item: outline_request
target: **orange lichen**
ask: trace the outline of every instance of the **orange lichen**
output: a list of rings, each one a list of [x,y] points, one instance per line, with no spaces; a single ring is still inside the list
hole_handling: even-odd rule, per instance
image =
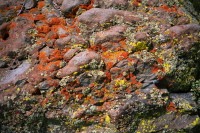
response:
[[[60,19],[56,17],[51,18],[47,23],[51,26],[54,25],[56,25],[60,24]]]
[[[17,24],[13,22],[12,21],[8,27],[10,29],[14,29],[14,28],[16,25]]]
[[[159,59],[158,57],[157,62],[161,64],[163,63],[163,60],[160,58]]]
[[[140,83],[136,80],[136,76],[132,76],[130,80],[131,82],[129,83],[134,84]]]
[[[158,67],[154,66],[152,69],[152,73],[157,73],[159,69]]]
[[[117,59],[121,60],[126,59],[128,56],[128,52],[123,52],[119,55],[121,56]]]
[[[166,108],[167,111],[177,111],[175,104],[172,102],[170,102],[168,106]]]
[[[88,4],[81,4],[81,5],[74,8],[72,10],[69,14],[66,15],[66,17],[75,18],[76,14],[76,13],[80,7],[82,9],[88,10],[92,8],[93,8],[94,0],[90,0],[90,3]]]
[[[45,6],[45,1],[39,1],[38,4],[38,8],[41,9]]]
[[[52,29],[48,26],[46,25],[43,25],[39,26],[35,29],[39,31],[37,32],[43,33],[47,33]]]
[[[34,20],[33,15],[28,13],[23,13],[18,16],[25,17],[26,17],[31,20]]]
[[[69,34],[63,34],[61,35],[57,36],[60,38],[62,38],[67,37]]]
[[[63,57],[61,53],[62,52],[57,49],[54,49],[49,58],[50,58],[49,61],[52,61],[62,59]]]
[[[113,67],[114,63],[112,62],[107,62],[106,65],[106,70],[109,70]]]
[[[38,67],[38,68],[41,72],[42,70],[47,71],[54,71],[55,67],[58,67],[56,68],[60,67],[60,65],[61,61],[56,61],[48,63],[45,67],[43,64]]]
[[[161,9],[170,13],[175,12],[175,13],[184,14],[180,11],[178,11],[176,6],[174,6],[170,7],[166,5],[163,5],[159,7],[155,7],[152,9],[156,10]]]
[[[46,35],[43,33],[40,33],[36,34],[36,37],[45,38]]]
[[[70,93],[66,91],[66,88],[62,88],[64,89],[60,91],[62,95],[63,94],[65,96],[65,100],[67,100],[67,102],[70,98]]]
[[[108,82],[112,81],[111,80],[111,74],[108,72],[106,72],[106,79],[103,81]]]
[[[46,52],[40,52],[38,58],[39,56],[39,60],[43,63],[47,63],[49,60],[46,54]]]
[[[52,25],[51,29],[53,32],[57,32],[59,28],[61,28],[68,32],[70,30],[63,25]]]
[[[33,8],[29,10],[31,13],[36,12],[39,10],[37,8]]]
[[[59,18],[60,20],[60,25],[66,25],[66,21],[65,18]]]
[[[48,98],[45,98],[45,101],[44,99],[43,104],[46,104],[48,102]]]
[[[46,19],[45,15],[43,14],[36,14],[38,15],[34,16],[34,20],[42,20]]]

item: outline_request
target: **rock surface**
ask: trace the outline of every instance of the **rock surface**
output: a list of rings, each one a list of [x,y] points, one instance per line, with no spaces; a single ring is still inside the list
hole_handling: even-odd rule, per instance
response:
[[[0,0],[0,97],[0,132],[59,132],[82,133],[98,132],[105,133],[132,133],[136,132],[145,133],[156,133],[167,132],[174,133],[179,132],[188,133],[196,133],[200,132],[200,75],[200,32],[198,2],[194,5],[195,1],[189,0],[182,1],[178,0],[61,0],[31,0],[22,8],[21,1],[13,0]]]

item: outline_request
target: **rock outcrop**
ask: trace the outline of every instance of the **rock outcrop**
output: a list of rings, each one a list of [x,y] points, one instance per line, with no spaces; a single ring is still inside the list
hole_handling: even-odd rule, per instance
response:
[[[138,132],[142,133],[181,132],[185,132],[195,133],[200,132],[200,75],[200,36],[199,13],[196,5],[191,5],[196,1],[188,0],[183,1],[179,0],[38,0],[25,1],[20,5],[20,0],[0,0],[0,117],[0,132],[55,132],[88,133],[92,132],[111,133]]]

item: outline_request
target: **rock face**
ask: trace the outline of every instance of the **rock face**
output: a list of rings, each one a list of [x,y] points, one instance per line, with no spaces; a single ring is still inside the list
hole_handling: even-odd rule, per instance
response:
[[[194,11],[198,4],[194,5],[189,1],[196,2],[191,0],[180,1],[168,0],[42,0],[38,1],[34,0],[26,1],[25,8],[16,0],[11,1],[0,0],[0,97],[0,119],[1,121],[0,132],[59,132],[82,133],[99,132],[104,133],[112,133],[116,132],[121,133],[127,132],[131,133],[138,132],[143,133],[168,132],[172,133],[181,132],[197,133],[200,132],[200,113],[199,115],[200,103],[200,36],[199,13]]]

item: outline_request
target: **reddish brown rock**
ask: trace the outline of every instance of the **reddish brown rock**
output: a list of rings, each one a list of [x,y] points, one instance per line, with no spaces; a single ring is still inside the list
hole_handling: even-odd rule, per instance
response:
[[[99,32],[96,34],[95,43],[96,44],[101,44],[105,42],[117,42],[125,38],[124,33],[126,31],[127,27],[125,26],[115,26],[111,28],[108,30]]]
[[[89,63],[93,60],[95,60],[99,63],[101,59],[100,55],[94,52],[90,51],[83,51],[85,52],[81,52],[71,59],[67,65],[68,66],[66,66],[58,71],[57,76],[57,77],[61,78],[69,75],[74,73],[75,72],[79,72],[80,70],[80,66],[81,66],[85,65]]]

